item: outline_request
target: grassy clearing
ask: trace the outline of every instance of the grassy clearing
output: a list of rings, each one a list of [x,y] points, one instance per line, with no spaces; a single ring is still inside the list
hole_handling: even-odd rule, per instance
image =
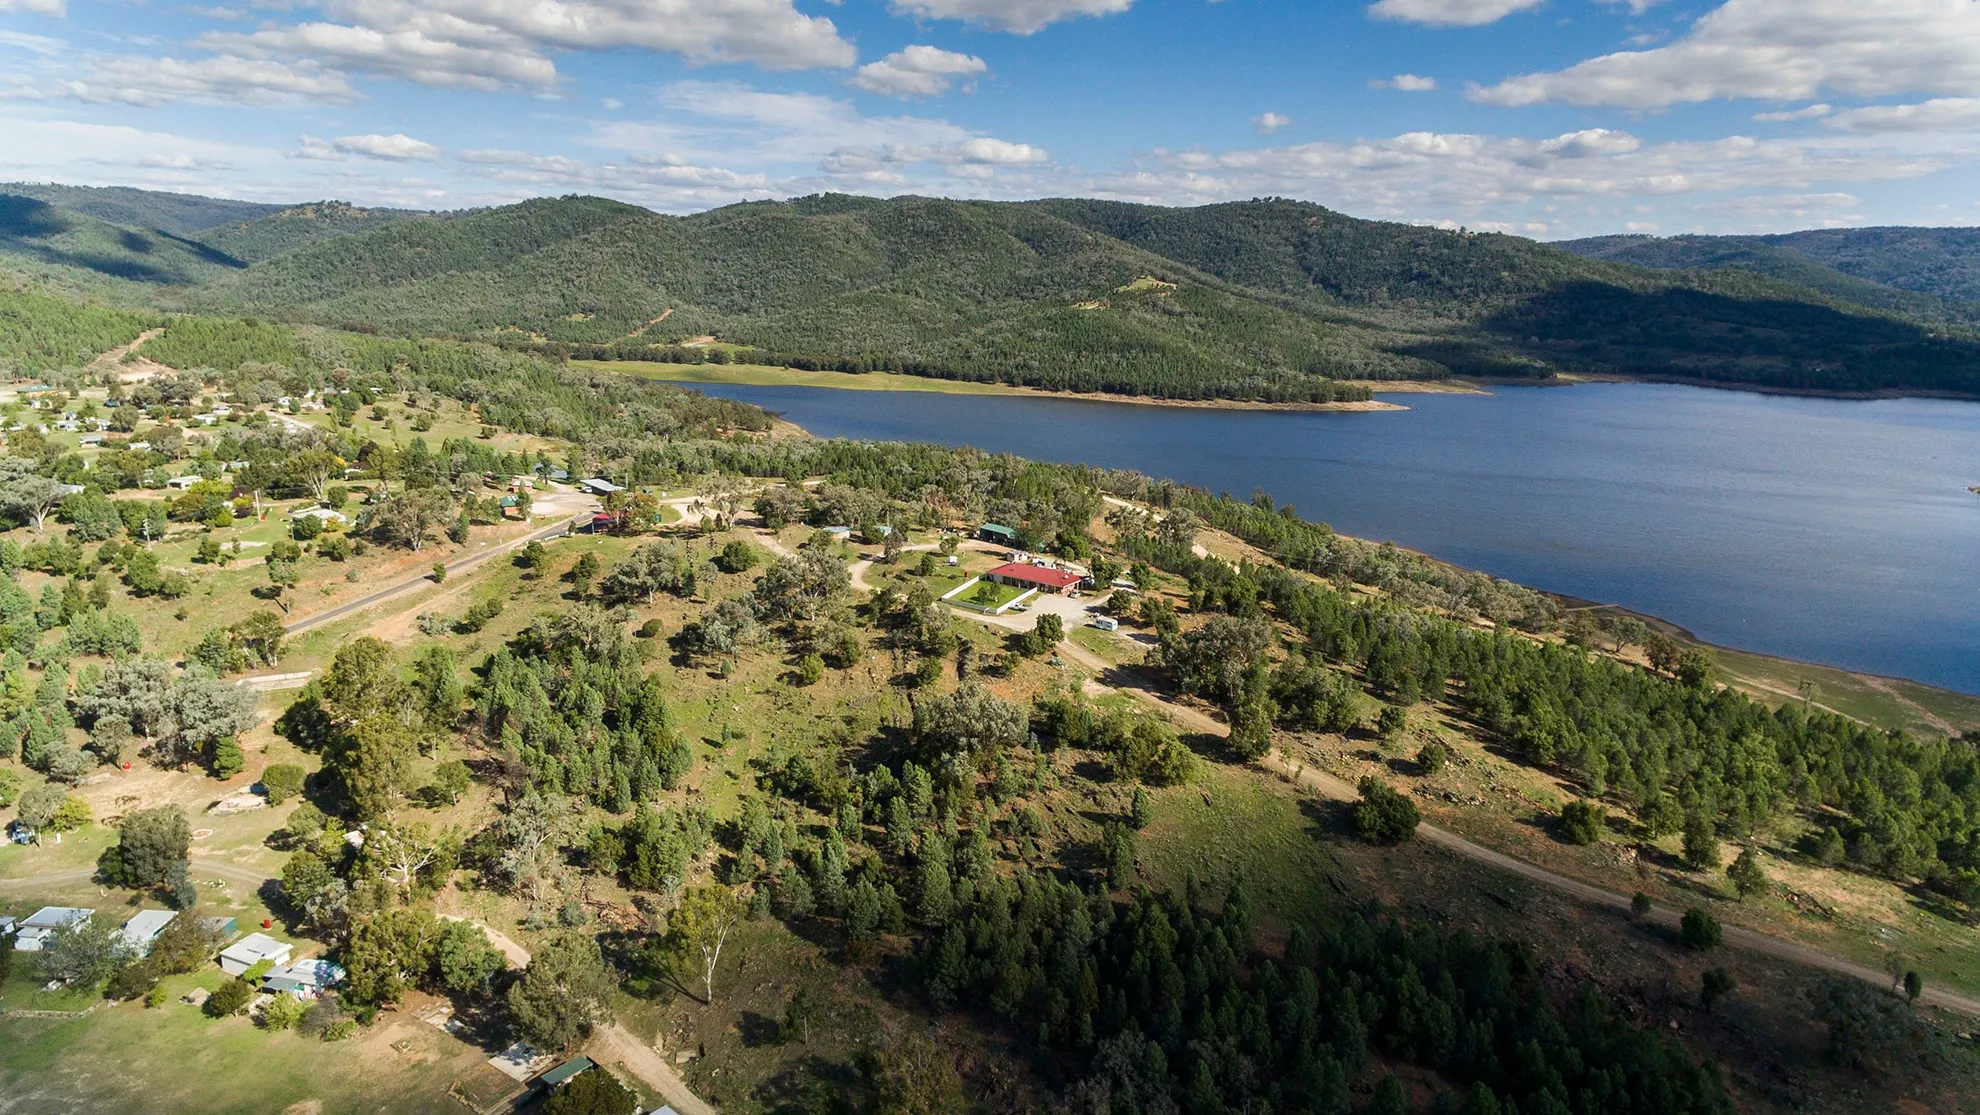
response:
[[[326,1043],[295,1034],[263,1032],[245,1018],[211,1019],[177,998],[196,985],[215,989],[226,977],[217,968],[164,981],[172,998],[160,1008],[107,1004],[81,1020],[16,1019],[0,1023],[0,1090],[10,1110],[63,1115],[116,1110],[264,1115],[314,1100],[324,1115],[367,1112],[416,1113],[459,1112],[458,1102],[446,1095],[450,1082],[474,1071],[494,1072],[481,1063],[487,1055],[411,1018],[397,1017],[346,1043]]]
[[[1803,683],[1812,685],[1812,702],[1868,724],[1926,734],[1980,731],[1980,697],[1939,689],[1904,680],[1875,678],[1838,669],[1714,647],[1724,680],[1771,706],[1801,699]]]

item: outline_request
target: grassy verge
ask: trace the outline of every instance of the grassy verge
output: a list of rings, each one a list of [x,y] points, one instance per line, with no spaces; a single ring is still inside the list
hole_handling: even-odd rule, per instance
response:
[[[787,368],[741,364],[669,364],[634,361],[612,362],[573,361],[574,366],[670,382],[767,386],[801,386],[876,391],[908,391],[964,395],[1029,395],[1038,393],[1002,385],[939,379],[881,372],[860,374],[820,371],[803,371]]]

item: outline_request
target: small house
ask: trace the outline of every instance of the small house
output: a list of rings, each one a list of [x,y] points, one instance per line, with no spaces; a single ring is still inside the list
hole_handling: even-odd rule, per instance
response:
[[[978,528],[977,539],[999,545],[1015,547],[1019,540],[1019,534],[1015,529],[996,523],[984,523]]]
[[[141,956],[148,954],[156,940],[177,914],[173,911],[163,910],[142,910],[124,924],[119,933],[121,941],[133,954]]]
[[[318,506],[300,509],[291,514],[291,519],[315,519],[325,526],[333,524],[342,524],[346,522],[346,517],[340,512]]]
[[[595,1063],[590,1058],[580,1055],[555,1066],[541,1074],[535,1081],[536,1087],[546,1095],[552,1093],[578,1075],[595,1067]]]
[[[237,942],[219,954],[219,962],[222,969],[230,975],[239,976],[259,962],[266,960],[277,966],[288,964],[294,946],[260,933],[253,933]]]
[[[66,498],[69,496],[79,494],[85,490],[83,485],[65,483],[56,485],[56,490],[62,498]]]
[[[85,925],[92,919],[95,910],[86,908],[44,907],[19,923],[15,948],[24,951],[40,951],[57,932],[63,929]]]
[[[10,916],[0,916],[0,941],[12,935],[17,924],[16,919]]]
[[[1019,563],[1008,563],[984,574],[985,579],[1009,586],[1053,593],[1064,592],[1079,585],[1083,579],[1080,575],[1066,571]]]
[[[79,443],[83,446],[101,446],[105,440],[105,435],[101,433],[87,433],[80,436]]]
[[[191,474],[169,478],[166,482],[166,488],[183,492],[202,482],[204,478],[200,476]]]
[[[313,1000],[325,990],[342,982],[346,976],[345,968],[325,959],[318,958],[302,960],[270,971],[260,989],[272,993],[287,993],[298,999]]]
[[[579,487],[587,493],[601,498],[626,489],[603,478],[594,477],[581,481]]]

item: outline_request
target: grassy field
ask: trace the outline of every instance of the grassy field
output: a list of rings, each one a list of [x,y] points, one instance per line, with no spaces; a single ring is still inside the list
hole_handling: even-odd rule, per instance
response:
[[[1803,683],[1814,686],[1810,693],[1813,703],[1869,724],[1927,734],[1980,732],[1980,697],[1939,689],[1906,680],[1879,678],[1826,667],[1714,647],[1722,675],[1727,682],[1772,705],[1801,700]]]
[[[337,1115],[380,1112],[408,1115],[461,1111],[459,1103],[447,1094],[450,1084],[464,1076],[495,1073],[483,1063],[488,1054],[405,1015],[390,1016],[348,1043],[327,1043],[293,1033],[268,1033],[242,1017],[214,1020],[177,998],[196,985],[212,990],[227,978],[216,968],[164,981],[173,998],[159,1008],[107,1004],[78,1020],[14,1019],[0,1023],[0,1110],[41,1115],[70,1115],[117,1110],[252,1115],[286,1112]]]

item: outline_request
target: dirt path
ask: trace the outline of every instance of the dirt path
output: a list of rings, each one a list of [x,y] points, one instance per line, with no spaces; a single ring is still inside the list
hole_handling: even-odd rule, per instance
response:
[[[325,611],[291,621],[287,626],[287,633],[293,636],[347,617],[398,595],[432,583],[431,574],[421,574]],[[586,509],[568,519],[493,547],[459,558],[445,565],[449,576],[498,556],[518,550],[533,541],[543,541],[563,535],[594,512]]]
[[[1582,900],[1624,912],[1630,909],[1629,897],[1545,869],[1479,845],[1457,834],[1426,822],[1416,829],[1422,839],[1477,862],[1551,888]],[[1857,978],[1884,988],[1890,984],[1889,974],[1816,949],[1729,924],[1724,931],[1725,942],[1731,946],[1838,975]],[[1150,688],[1139,674],[1108,664],[1068,641],[1059,645],[1059,654],[1097,671],[1105,686],[1124,692],[1173,716],[1183,727],[1215,736],[1228,735],[1227,726],[1200,711],[1173,702]],[[1337,801],[1358,801],[1358,790],[1341,778],[1290,762],[1275,751],[1260,760],[1259,765]],[[1980,999],[1928,986],[1920,998],[1923,1003],[1980,1018]],[[1656,907],[1647,920],[1672,929],[1680,923],[1679,912]]]
[[[594,1029],[589,1043],[593,1059],[601,1063],[617,1063],[651,1087],[681,1115],[717,1115],[716,1109],[693,1093],[664,1056],[641,1041],[621,1024],[615,1023]],[[517,967],[527,967],[532,956],[524,946],[480,922],[458,915],[441,914],[443,920],[470,922],[483,930],[492,945]]]

